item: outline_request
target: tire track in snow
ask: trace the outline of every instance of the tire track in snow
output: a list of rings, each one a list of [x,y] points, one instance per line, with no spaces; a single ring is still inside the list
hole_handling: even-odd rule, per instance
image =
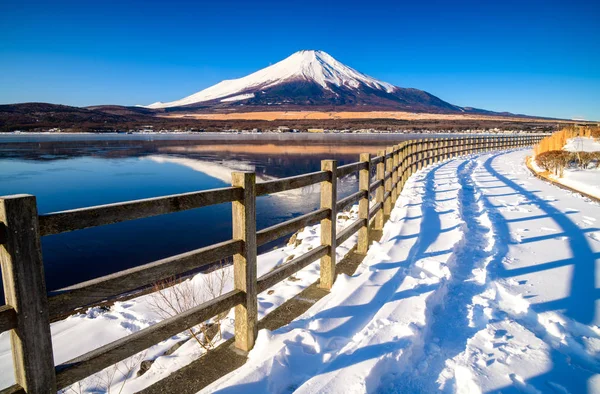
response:
[[[444,229],[439,215],[452,213],[444,210],[446,203],[435,198],[438,193],[453,193],[454,188],[439,190],[438,186],[453,186],[451,181],[455,178],[456,168],[446,168],[450,162],[445,162],[430,169],[419,179],[415,180],[412,198],[407,207],[413,210],[419,206],[422,219],[417,232],[408,236],[388,233],[391,226],[386,224],[382,240],[392,238],[387,242],[379,242],[397,252],[398,245],[410,240],[413,242],[405,256],[401,258],[392,254],[384,262],[368,266],[369,274],[368,282],[356,290],[356,294],[362,294],[366,289],[378,286],[377,294],[366,304],[344,307],[353,309],[352,317],[342,325],[321,333],[329,344],[336,337],[350,336],[352,340],[342,346],[334,341],[335,347],[341,347],[327,358],[327,362],[315,372],[315,377],[307,380],[294,389],[299,393],[320,391],[337,392],[333,387],[345,386],[344,392],[362,392],[379,383],[378,376],[386,370],[389,361],[401,356],[414,338],[411,334],[417,327],[409,327],[394,314],[395,304],[403,291],[398,291],[402,283],[416,262],[427,257],[433,257],[437,254],[427,252],[442,233],[453,230],[452,226]],[[368,354],[366,361],[373,364],[369,369],[362,368],[359,373],[351,367],[353,363],[364,354]],[[327,308],[310,319],[324,319],[338,316],[334,307],[333,312]],[[434,284],[412,289],[415,293],[431,291],[438,287]],[[405,221],[406,217],[397,214],[397,209],[388,223]],[[345,294],[346,303],[353,298],[361,299],[365,297]],[[391,341],[382,343],[382,339],[388,337]],[[416,196],[422,203],[414,203]],[[319,327],[317,331],[323,331],[324,327]]]
[[[428,300],[427,305],[429,316],[421,349],[415,349],[411,362],[416,368],[402,374],[392,382],[384,382],[378,391],[385,391],[394,393],[417,392],[437,392],[446,381],[454,379],[455,372],[446,370],[446,362],[462,352],[465,348],[468,339],[480,329],[476,323],[476,317],[481,312],[473,309],[472,298],[485,291],[487,274],[486,269],[494,254],[494,240],[490,222],[480,200],[480,194],[472,179],[477,163],[472,159],[467,159],[461,163],[458,169],[458,182],[460,186],[459,199],[460,214],[463,237],[455,247],[449,264],[451,276]],[[460,371],[463,375],[459,379],[473,386],[471,376],[464,376],[464,371]],[[435,380],[443,371],[447,376],[440,380]]]
[[[547,357],[552,367],[548,372],[526,379],[521,378],[513,368],[509,377],[515,387],[522,391],[539,392],[537,388],[554,392],[568,392],[564,385],[579,392],[587,392],[586,383],[594,376],[600,374],[600,360],[597,355],[590,354],[582,344],[586,341],[600,340],[599,331],[582,323],[589,319],[589,312],[594,310],[586,305],[582,314],[573,303],[567,305],[565,316],[555,312],[537,312],[535,307],[520,295],[512,294],[504,283],[505,269],[502,256],[509,255],[509,244],[513,243],[507,221],[503,216],[499,207],[493,203],[484,192],[481,199],[489,214],[498,239],[497,247],[500,251],[491,264],[494,273],[493,282],[480,301],[493,309],[488,331],[494,331],[497,326],[501,325],[506,328],[504,337],[509,347],[512,339],[511,330],[530,332],[544,349],[542,356]],[[586,266],[594,263],[594,255],[579,227],[557,208],[544,199],[529,191],[514,179],[498,171],[492,164],[499,158],[504,158],[507,153],[499,153],[487,157],[479,163],[482,173],[486,176],[496,179],[496,182],[527,198],[530,204],[539,208],[546,214],[552,217],[555,222],[569,237],[570,248],[574,256],[575,270],[573,282],[577,281],[576,275],[585,275]],[[583,281],[589,286],[576,287],[571,289],[573,300],[594,301],[594,297],[587,296],[590,287],[589,282],[595,277],[591,275]],[[478,349],[467,349],[468,353],[463,359],[471,359]],[[510,392],[513,388],[504,388],[501,392]]]

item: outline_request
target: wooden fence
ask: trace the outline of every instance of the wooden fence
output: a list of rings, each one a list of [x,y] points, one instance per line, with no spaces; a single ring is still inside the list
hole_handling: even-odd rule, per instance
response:
[[[257,295],[320,258],[320,287],[330,289],[335,279],[336,247],[358,231],[357,253],[367,254],[370,228],[381,229],[406,181],[416,171],[431,164],[461,155],[531,146],[541,139],[542,135],[521,135],[517,136],[482,136],[410,140],[381,151],[374,157],[363,153],[357,162],[338,167],[336,160],[323,160],[321,171],[256,184],[254,172],[233,172],[231,187],[153,198],[38,215],[35,196],[15,195],[0,198],[0,255],[6,304],[0,308],[0,332],[10,331],[16,384],[0,392],[5,393],[53,393],[101,370],[228,310],[235,307],[235,344],[240,350],[248,351],[253,347],[257,332]],[[98,278],[55,291],[46,292],[40,237],[131,220],[198,208],[228,202],[232,203],[233,239]],[[50,325],[52,319],[147,286],[162,280],[194,270],[232,256],[234,268],[234,290],[193,308],[59,365],[54,365]],[[321,207],[315,211],[259,231],[256,230],[256,197],[300,188],[317,183],[321,184]],[[303,228],[321,222],[321,245],[257,278],[257,247]],[[337,179],[357,172],[359,176],[359,191],[341,200],[337,200]],[[337,213],[359,202],[359,218],[342,231],[335,230]],[[372,169],[376,177],[372,183]]]

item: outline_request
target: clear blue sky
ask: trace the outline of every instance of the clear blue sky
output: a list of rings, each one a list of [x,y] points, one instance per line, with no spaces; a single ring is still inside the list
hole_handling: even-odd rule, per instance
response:
[[[600,120],[600,1],[527,1],[355,1],[209,1],[61,1],[1,0],[0,5],[0,103],[39,101],[81,106],[106,103],[128,105],[179,99],[222,80],[240,77],[280,60],[300,49],[322,49],[346,64],[367,74],[399,86],[423,89],[453,104],[535,115]]]

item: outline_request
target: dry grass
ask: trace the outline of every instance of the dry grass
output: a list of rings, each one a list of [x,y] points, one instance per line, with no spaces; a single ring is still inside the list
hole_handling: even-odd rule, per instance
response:
[[[505,117],[501,116],[466,114],[444,114],[422,113],[415,113],[399,111],[374,111],[354,112],[346,111],[338,112],[316,111],[271,111],[267,112],[246,112],[232,113],[188,114],[176,114],[160,115],[160,117],[171,118],[203,119],[208,120],[264,120],[268,121],[283,120],[329,120],[352,119],[385,119],[408,120],[486,120],[505,121],[507,120],[548,123],[548,119],[524,117],[524,116]],[[575,123],[575,121],[564,120],[560,123]]]
[[[600,138],[600,127],[592,127],[570,126],[571,127],[566,127],[541,140],[534,148],[534,153],[536,156],[546,152],[562,150],[569,139],[577,137],[585,137]]]

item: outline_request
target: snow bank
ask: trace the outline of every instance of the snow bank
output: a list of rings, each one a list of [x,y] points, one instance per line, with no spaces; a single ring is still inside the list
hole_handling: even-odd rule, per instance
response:
[[[553,177],[553,180],[572,188],[583,192],[600,199],[600,168],[594,168],[592,169],[565,169],[564,173],[562,178]]]
[[[574,152],[580,151],[587,152],[593,152],[600,151],[600,142],[595,140],[590,137],[577,137],[568,140],[566,145],[563,148],[563,150]]]

